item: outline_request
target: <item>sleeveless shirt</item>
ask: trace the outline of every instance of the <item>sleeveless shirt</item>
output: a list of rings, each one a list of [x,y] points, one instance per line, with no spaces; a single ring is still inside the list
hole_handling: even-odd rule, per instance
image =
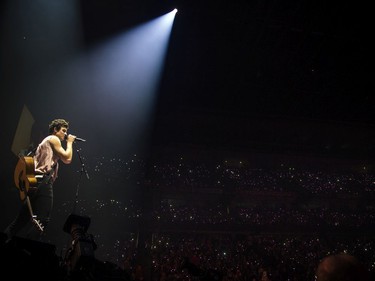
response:
[[[38,173],[46,174],[47,173],[55,166],[55,168],[51,176],[51,179],[53,183],[56,179],[58,175],[58,163],[59,157],[55,154],[51,145],[49,141],[51,139],[52,135],[48,135],[50,136],[45,137],[40,144],[39,144],[35,153],[34,159],[35,165],[35,171]]]

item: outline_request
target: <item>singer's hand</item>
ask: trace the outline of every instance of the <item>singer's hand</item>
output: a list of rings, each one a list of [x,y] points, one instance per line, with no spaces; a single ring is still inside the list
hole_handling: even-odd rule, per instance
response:
[[[68,143],[69,142],[73,143],[75,141],[76,137],[75,135],[67,134],[65,135],[65,139]]]

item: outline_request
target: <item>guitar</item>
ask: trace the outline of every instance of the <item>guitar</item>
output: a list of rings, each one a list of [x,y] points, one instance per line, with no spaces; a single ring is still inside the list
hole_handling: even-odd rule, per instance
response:
[[[32,221],[39,231],[44,232],[44,227],[33,212],[31,204],[29,197],[29,193],[36,190],[38,182],[35,173],[35,167],[34,160],[32,156],[20,156],[14,172],[14,181],[16,186],[20,192],[20,197],[22,201],[26,200],[31,216]]]

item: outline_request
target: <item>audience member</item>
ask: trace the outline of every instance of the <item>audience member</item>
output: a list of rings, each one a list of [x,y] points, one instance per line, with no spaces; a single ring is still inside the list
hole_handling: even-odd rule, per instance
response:
[[[348,254],[342,253],[340,254],[330,255],[322,259],[318,266],[316,273],[316,281],[370,281],[369,273],[361,262],[355,257]]]

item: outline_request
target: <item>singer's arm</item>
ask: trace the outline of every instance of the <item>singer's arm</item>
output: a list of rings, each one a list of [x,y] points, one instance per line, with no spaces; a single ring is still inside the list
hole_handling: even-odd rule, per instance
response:
[[[59,156],[62,162],[66,164],[70,164],[72,160],[73,154],[73,143],[75,139],[75,136],[69,134],[66,138],[66,149],[63,148],[61,144],[61,140],[56,136],[52,136],[50,140],[50,143],[53,149]]]

